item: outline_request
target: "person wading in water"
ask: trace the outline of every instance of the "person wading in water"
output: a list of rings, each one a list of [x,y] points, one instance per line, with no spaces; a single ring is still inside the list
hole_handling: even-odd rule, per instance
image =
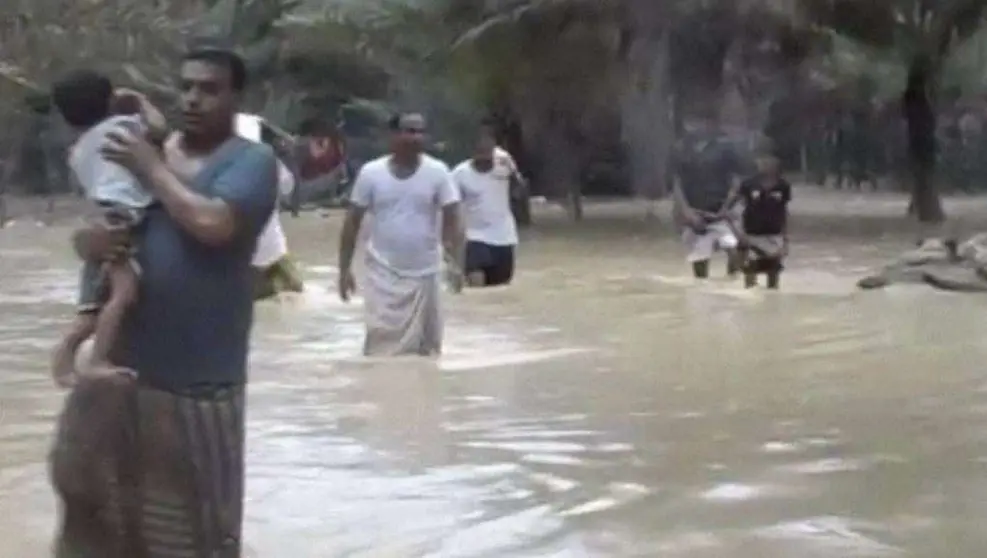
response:
[[[137,254],[142,271],[141,293],[126,316],[121,340],[111,353],[111,363],[134,371],[136,379],[122,394],[83,376],[69,394],[59,422],[51,458],[52,483],[61,501],[61,521],[55,547],[56,558],[159,558],[176,556],[236,558],[240,556],[244,479],[244,397],[249,336],[253,320],[254,277],[251,262],[258,237],[276,204],[277,160],[270,147],[235,137],[233,121],[247,79],[243,61],[229,50],[202,47],[187,54],[181,67],[181,103],[185,122],[176,142],[185,155],[200,162],[193,179],[181,180],[171,169],[160,151],[143,137],[121,129],[109,132],[103,155],[136,174],[158,202],[145,213]],[[76,251],[88,261],[103,261],[119,247],[121,239],[98,223],[74,234]]]
[[[496,286],[509,284],[513,278],[515,265],[515,249],[518,243],[517,226],[511,208],[511,197],[512,189],[524,187],[524,182],[511,155],[497,146],[492,121],[486,119],[481,123],[473,157],[459,164],[453,171],[453,179],[461,194],[466,232],[465,270],[470,287]]]
[[[736,183],[740,181],[743,169],[733,149],[722,136],[715,117],[710,110],[696,122],[696,128],[676,150],[675,161],[677,179],[673,192],[676,220],[683,226],[682,237],[688,253],[687,258],[697,279],[709,278],[709,263],[716,250],[724,250],[728,259],[727,274],[733,276],[740,270],[741,264],[738,249],[738,240],[731,212],[733,208],[727,205],[729,194]]]
[[[351,267],[358,234],[364,215],[370,213],[372,220],[366,254],[363,288],[367,319],[364,352],[367,356],[438,355],[442,350],[443,325],[440,305],[442,244],[452,256],[454,269],[462,269],[463,243],[459,196],[446,164],[423,153],[424,119],[421,115],[409,114],[391,119],[391,154],[367,163],[359,172],[354,183],[340,241],[339,266],[339,296],[347,302],[357,287]],[[462,288],[462,277],[459,273],[453,282],[455,291]]]

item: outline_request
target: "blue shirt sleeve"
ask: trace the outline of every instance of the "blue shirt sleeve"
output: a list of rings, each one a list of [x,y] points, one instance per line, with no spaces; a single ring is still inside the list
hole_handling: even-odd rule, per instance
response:
[[[238,231],[238,235],[258,236],[276,207],[278,178],[277,159],[272,149],[268,145],[257,144],[245,149],[215,180],[212,191],[215,196],[229,204],[236,214]]]

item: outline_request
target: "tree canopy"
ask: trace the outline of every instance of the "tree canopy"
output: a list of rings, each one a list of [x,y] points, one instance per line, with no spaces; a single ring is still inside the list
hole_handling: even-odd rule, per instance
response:
[[[164,97],[174,94],[173,71],[175,61],[189,37],[206,34],[223,36],[245,53],[257,83],[250,93],[250,108],[291,129],[311,118],[333,119],[348,106],[413,107],[431,114],[442,136],[467,137],[473,123],[483,114],[495,115],[543,194],[576,200],[595,181],[645,197],[660,197],[670,188],[667,158],[690,113],[717,106],[737,129],[764,130],[774,105],[783,100],[808,103],[821,96],[844,97],[864,88],[877,97],[905,99],[907,78],[923,68],[922,90],[933,106],[944,83],[980,86],[970,75],[984,75],[987,56],[965,50],[965,42],[982,30],[987,0],[484,0],[90,0],[13,0],[0,4],[0,32],[5,48],[0,57],[0,120],[24,109],[25,96],[38,101],[52,77],[66,68],[84,64],[107,70],[114,78]],[[980,72],[958,71],[980,64]]]

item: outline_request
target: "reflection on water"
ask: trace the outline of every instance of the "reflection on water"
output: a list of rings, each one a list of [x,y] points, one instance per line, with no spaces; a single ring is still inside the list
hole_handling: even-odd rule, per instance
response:
[[[855,293],[851,279],[896,245],[806,239],[799,247],[780,293],[750,292],[722,279],[695,286],[684,274],[671,240],[611,234],[586,223],[586,233],[537,230],[522,248],[520,282],[512,288],[469,293],[449,301],[448,352],[437,364],[409,358],[395,361],[360,359],[360,308],[339,303],[330,289],[335,271],[325,260],[325,222],[309,216],[287,225],[313,285],[306,295],[259,308],[249,408],[248,541],[250,556],[316,558],[333,556],[478,558],[483,557],[791,557],[976,556],[987,544],[981,525],[987,517],[987,382],[982,369],[987,347],[981,328],[987,300],[904,288],[881,293]],[[69,317],[76,265],[65,250],[65,230],[10,229],[0,234],[0,535],[16,557],[45,556],[55,507],[44,474],[43,458],[60,398],[46,378],[47,350]]]

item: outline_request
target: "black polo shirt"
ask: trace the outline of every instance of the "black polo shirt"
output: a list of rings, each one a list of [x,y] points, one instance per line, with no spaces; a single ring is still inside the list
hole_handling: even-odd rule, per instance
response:
[[[740,195],[745,207],[742,220],[745,233],[754,236],[767,236],[784,234],[788,213],[788,205],[791,200],[791,186],[786,180],[780,179],[772,185],[767,185],[759,178],[753,178],[745,181],[741,184]]]

